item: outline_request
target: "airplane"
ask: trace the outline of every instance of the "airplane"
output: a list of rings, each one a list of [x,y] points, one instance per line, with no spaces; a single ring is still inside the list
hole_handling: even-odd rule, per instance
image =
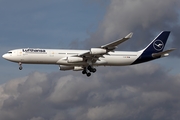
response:
[[[162,31],[148,46],[143,49],[139,51],[115,51],[118,45],[126,41],[132,37],[133,33],[129,33],[128,35],[121,39],[119,39],[113,42],[100,46],[101,47],[92,48],[89,50],[81,50],[59,49],[51,49],[29,48],[24,48],[12,50],[9,51],[1,57],[9,61],[18,63],[19,65],[19,70],[23,70],[22,64],[54,64],[59,65],[59,69],[64,71],[67,70],[82,71],[82,74],[86,74],[88,77],[92,75],[90,74],[96,72],[96,68],[94,67],[101,66],[121,66],[132,65],[141,63],[157,59],[159,58],[168,56],[171,51],[175,50],[175,48],[172,48],[168,50],[163,51],[165,45],[170,33],[170,31]]]

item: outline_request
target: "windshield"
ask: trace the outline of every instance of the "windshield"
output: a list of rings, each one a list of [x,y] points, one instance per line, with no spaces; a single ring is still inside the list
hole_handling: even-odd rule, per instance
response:
[[[13,53],[9,51],[8,54],[12,54]]]

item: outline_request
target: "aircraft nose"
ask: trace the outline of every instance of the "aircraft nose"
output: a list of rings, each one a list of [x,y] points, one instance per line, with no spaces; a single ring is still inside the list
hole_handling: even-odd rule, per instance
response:
[[[2,55],[3,58],[6,59],[7,59],[7,54]]]

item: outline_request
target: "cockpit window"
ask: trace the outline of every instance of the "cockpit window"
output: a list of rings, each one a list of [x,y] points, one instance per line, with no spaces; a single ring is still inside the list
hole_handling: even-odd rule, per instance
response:
[[[12,54],[12,52],[7,52],[10,54]]]

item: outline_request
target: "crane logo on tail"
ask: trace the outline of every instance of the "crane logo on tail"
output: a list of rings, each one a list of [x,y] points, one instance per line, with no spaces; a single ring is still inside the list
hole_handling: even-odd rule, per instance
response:
[[[155,50],[160,51],[164,48],[164,43],[160,40],[156,40],[155,42],[154,40],[153,46]]]

